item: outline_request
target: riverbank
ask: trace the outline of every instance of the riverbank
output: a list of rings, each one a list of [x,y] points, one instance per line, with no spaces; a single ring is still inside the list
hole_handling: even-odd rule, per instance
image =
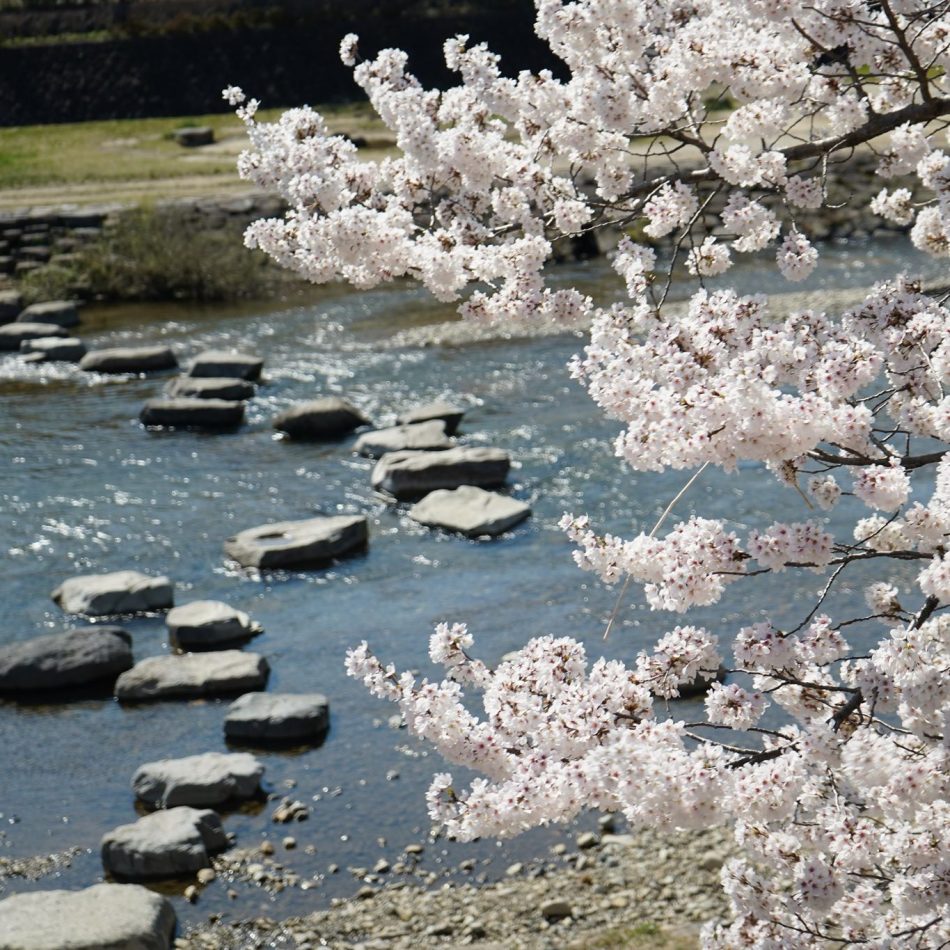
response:
[[[402,950],[473,945],[485,950],[609,950],[689,950],[697,945],[698,928],[706,920],[720,917],[727,911],[719,883],[719,870],[733,849],[730,835],[720,828],[688,833],[580,834],[571,844],[555,845],[550,860],[510,866],[504,880],[493,884],[448,884],[436,890],[427,890],[414,881],[411,869],[394,882],[380,887],[364,885],[352,900],[336,900],[331,908],[306,916],[277,921],[261,918],[228,924],[215,920],[191,929],[176,940],[178,950],[236,950],[253,947],[330,948],[359,947],[363,950]]]

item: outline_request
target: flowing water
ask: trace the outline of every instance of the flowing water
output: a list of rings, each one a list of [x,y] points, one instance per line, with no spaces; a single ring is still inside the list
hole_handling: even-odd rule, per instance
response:
[[[316,290],[303,302],[208,309],[175,306],[90,309],[81,332],[90,346],[165,342],[183,358],[208,347],[235,347],[266,356],[266,381],[248,407],[248,424],[230,434],[147,431],[136,421],[140,405],[164,386],[163,378],[89,376],[72,367],[27,367],[14,356],[0,358],[0,550],[4,555],[0,645],[73,626],[48,597],[53,587],[73,575],[133,568],[174,579],[177,603],[217,598],[249,613],[266,631],[246,648],[264,654],[271,664],[270,690],[326,692],[331,702],[331,730],[321,747],[292,752],[261,752],[267,788],[310,804],[310,820],[287,827],[270,822],[274,802],[248,806],[224,818],[241,847],[294,834],[299,847],[281,860],[313,883],[312,890],[289,889],[277,896],[239,884],[240,900],[230,904],[220,881],[206,890],[196,908],[178,899],[179,918],[294,914],[352,894],[360,885],[345,868],[396,860],[406,843],[427,840],[424,787],[443,762],[386,722],[394,711],[371,697],[342,671],[345,649],[366,639],[383,659],[432,675],[426,643],[435,622],[465,621],[476,636],[475,653],[491,664],[535,634],[554,633],[583,638],[591,653],[629,659],[680,618],[650,612],[631,588],[609,641],[601,637],[618,594],[577,569],[557,522],[564,511],[588,512],[597,528],[630,534],[649,527],[689,476],[631,474],[611,454],[618,425],[602,417],[564,367],[584,341],[570,334],[527,340],[490,340],[463,347],[392,348],[386,341],[394,330],[449,319],[452,313],[407,284],[365,294],[334,287]],[[97,845],[103,832],[137,817],[128,781],[141,762],[225,749],[221,726],[227,699],[125,706],[95,694],[39,704],[0,699],[0,857],[22,857],[78,846],[84,850],[59,876],[32,883],[13,878],[6,890],[85,886],[102,877]],[[370,463],[351,454],[352,438],[324,445],[276,439],[269,420],[291,401],[343,394],[382,426],[416,403],[445,396],[468,408],[460,434],[464,444],[500,446],[513,455],[510,494],[532,503],[533,517],[497,541],[477,542],[422,528],[406,518],[406,506],[386,504],[369,487]],[[256,574],[235,570],[222,556],[222,541],[235,531],[266,522],[337,513],[367,513],[372,531],[368,552],[321,571]],[[748,466],[735,478],[707,471],[676,510],[729,518],[737,529],[811,516],[799,498]],[[776,621],[801,619],[825,579],[807,571],[731,585],[721,604],[688,616],[727,634],[770,609]],[[550,828],[508,843],[428,844],[422,867],[447,874],[467,857],[479,861],[473,873],[497,877],[511,861],[542,854],[565,830]],[[812,289],[866,287],[898,266],[927,267],[895,244],[834,248],[811,284]],[[170,650],[162,616],[123,619],[138,659]],[[557,280],[579,283],[608,300],[618,288],[604,261],[561,268]],[[862,574],[857,570],[842,583],[829,607],[860,610]],[[746,290],[774,290],[770,268],[751,266],[729,275]],[[847,503],[831,517],[832,524],[847,524]]]

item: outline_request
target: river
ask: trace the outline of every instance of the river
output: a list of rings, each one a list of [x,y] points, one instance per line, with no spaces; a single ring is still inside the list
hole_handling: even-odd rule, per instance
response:
[[[366,638],[382,659],[432,675],[426,647],[438,620],[466,621],[476,637],[475,653],[491,664],[535,634],[568,634],[585,640],[591,653],[629,659],[681,618],[651,612],[631,589],[608,642],[602,632],[618,595],[575,567],[569,542],[555,525],[564,511],[588,512],[597,528],[630,534],[649,527],[689,476],[683,473],[644,476],[625,469],[611,453],[617,424],[603,418],[564,367],[584,341],[574,333],[530,339],[491,339],[465,346],[391,347],[388,340],[396,330],[450,319],[453,314],[408,284],[363,293],[330,286],[284,302],[211,308],[175,306],[88,308],[81,331],[89,346],[161,342],[174,346],[182,362],[204,348],[231,347],[264,355],[266,383],[249,405],[247,425],[229,434],[146,431],[137,420],[141,403],[161,390],[164,378],[89,376],[72,367],[27,367],[14,356],[0,358],[0,550],[5,555],[0,644],[72,627],[48,595],[67,576],[134,568],[174,579],[177,603],[217,598],[249,613],[266,631],[245,648],[265,654],[272,668],[269,690],[325,692],[331,701],[331,730],[322,746],[297,752],[260,752],[268,790],[302,800],[312,807],[309,821],[282,827],[269,819],[276,802],[260,803],[226,814],[225,825],[243,848],[270,837],[283,861],[314,885],[275,895],[238,883],[239,901],[230,902],[220,881],[206,889],[195,907],[177,899],[179,919],[295,914],[354,893],[361,884],[345,868],[397,860],[406,843],[428,841],[423,789],[441,761],[387,722],[393,711],[343,674],[345,649]],[[0,857],[21,857],[79,846],[83,850],[64,871],[35,883],[11,879],[6,891],[86,886],[102,877],[97,843],[104,832],[137,816],[128,781],[141,762],[225,749],[222,723],[226,699],[122,706],[106,695],[40,704],[0,699]],[[326,394],[343,394],[382,426],[403,409],[438,396],[466,406],[461,442],[505,448],[515,460],[509,491],[533,506],[533,517],[495,542],[476,542],[421,528],[371,491],[370,462],[352,455],[352,438],[323,445],[277,439],[269,420],[289,403]],[[235,531],[267,522],[338,513],[367,513],[372,535],[367,553],[320,571],[248,574],[225,562],[221,542]],[[677,510],[729,518],[738,529],[811,516],[798,497],[748,465],[734,478],[706,471]],[[824,579],[806,571],[731,585],[721,604],[689,616],[726,634],[772,607],[776,621],[800,619]],[[864,287],[902,265],[939,276],[940,268],[906,252],[906,244],[880,244],[831,247],[809,289]],[[475,859],[474,875],[501,876],[509,862],[543,854],[565,831],[550,828],[505,844],[428,842],[421,867],[456,876],[462,859]],[[169,651],[162,616],[125,619],[137,659]],[[609,300],[618,286],[604,261],[561,266],[556,279],[580,284]],[[779,287],[770,269],[753,263],[731,275],[745,291]],[[861,574],[857,569],[830,604],[831,611],[861,608]],[[847,501],[831,515],[832,526],[848,523]],[[279,847],[285,833],[298,838],[293,853]],[[177,895],[187,882],[158,886]],[[578,827],[593,828],[596,816],[585,816]]]

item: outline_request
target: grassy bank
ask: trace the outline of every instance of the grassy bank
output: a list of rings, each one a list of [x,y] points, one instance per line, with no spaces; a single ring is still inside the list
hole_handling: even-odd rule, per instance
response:
[[[197,178],[213,189],[218,178],[236,185],[235,158],[248,142],[242,125],[231,112],[221,114],[0,128],[0,193],[8,206],[23,190],[55,186],[80,186],[92,184],[142,182],[144,193],[162,197],[161,182],[182,178]],[[319,107],[335,132],[378,138],[386,131],[367,104]],[[215,144],[198,148],[183,148],[174,138],[175,129],[209,125],[215,132]],[[281,109],[261,110],[261,119],[270,120],[280,115]],[[23,194],[23,205],[35,203],[29,194]],[[149,182],[160,186],[149,190]]]

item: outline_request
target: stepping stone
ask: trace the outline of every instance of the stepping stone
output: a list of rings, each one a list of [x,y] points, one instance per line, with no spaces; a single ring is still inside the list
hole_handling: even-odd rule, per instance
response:
[[[261,655],[236,650],[225,650],[194,654],[158,656],[146,658],[121,675],[116,682],[114,694],[121,701],[147,701],[182,696],[201,696],[219,693],[233,693],[262,688],[266,685],[269,669],[267,662]]]
[[[170,950],[176,923],[175,910],[168,899],[140,885],[130,884],[100,883],[81,890],[49,890],[11,895],[0,902],[0,946],[9,950],[142,950]]]
[[[132,790],[140,800],[163,809],[184,805],[202,807],[215,805],[234,799],[246,799],[254,796],[259,790],[264,767],[254,756],[246,753],[225,753],[211,752],[205,754],[150,762],[139,767],[132,779]]]
[[[0,326],[0,351],[18,351],[24,341],[40,338],[59,337],[70,337],[67,330],[54,324],[16,322]]]
[[[320,737],[327,730],[329,723],[329,710],[327,697],[319,693],[305,694],[250,692],[240,697],[231,704],[227,712],[224,725],[225,734],[228,739],[264,743]]]
[[[425,422],[403,425],[371,431],[360,436],[354,446],[354,451],[362,456],[377,459],[388,452],[404,450],[430,451],[450,448],[455,444],[445,433],[445,424],[443,420],[432,420]]]
[[[0,290],[0,324],[5,324],[16,320],[23,307],[23,300],[22,296],[18,291],[12,290]]]
[[[66,580],[52,592],[52,598],[65,612],[95,616],[147,612],[173,607],[173,589],[168,577],[152,577],[136,571],[130,570],[97,575],[85,575]]]
[[[166,624],[179,646],[185,649],[204,649],[222,644],[248,640],[262,632],[262,627],[251,619],[246,613],[237,610],[222,602],[205,600],[193,602],[173,609],[166,615]]]
[[[61,634],[46,635],[0,647],[0,691],[39,690],[93,683],[117,676],[132,667],[131,637],[124,629],[103,626],[73,629]]]
[[[180,375],[169,382],[165,388],[165,394],[172,398],[183,397],[198,399],[210,399],[240,401],[252,398],[256,391],[253,383],[241,379],[225,377],[192,377],[185,375]]]
[[[274,428],[292,437],[321,439],[340,437],[363,425],[368,425],[369,421],[358,409],[343,399],[336,397],[328,397],[300,403],[279,414],[273,421]]]
[[[108,348],[89,352],[80,362],[80,370],[104,373],[133,373],[157,371],[177,368],[178,362],[172,350],[168,346],[156,345],[153,346]]]
[[[18,322],[46,323],[53,324],[66,328],[77,326],[80,322],[78,310],[75,301],[64,301],[60,300],[41,303],[35,303],[25,308],[17,318]]]
[[[85,345],[79,338],[68,337],[43,337],[24,340],[20,346],[20,351],[26,361],[33,362],[78,362],[88,353]]]
[[[229,377],[247,380],[256,380],[260,377],[264,362],[263,358],[231,351],[206,351],[196,356],[187,374],[193,377],[212,377],[216,378]]]
[[[406,412],[397,419],[398,424],[411,424],[434,420],[442,420],[446,423],[445,428],[446,434],[454,435],[466,411],[444,400],[437,400],[420,406]]]
[[[175,398],[173,399],[151,399],[145,403],[140,413],[140,420],[145,426],[158,427],[209,429],[235,428],[244,421],[245,403],[215,399],[189,398]]]
[[[334,516],[268,524],[242,531],[226,540],[224,544],[225,553],[244,567],[271,569],[302,565],[325,563],[342,555],[365,548],[368,540],[368,529],[366,516]]]
[[[176,141],[181,145],[185,147],[198,147],[208,145],[214,143],[214,129],[209,126],[203,126],[199,127],[191,127],[176,129],[173,134]]]
[[[418,497],[438,489],[453,489],[463,485],[490,487],[502,484],[505,480],[510,467],[510,457],[503,450],[485,447],[458,447],[447,450],[430,452],[406,451],[388,453],[377,462],[371,477],[373,488],[386,492],[398,499]]]
[[[219,816],[212,810],[181,806],[147,815],[135,822],[117,827],[103,837],[101,844],[101,855],[104,868],[115,876],[135,880],[179,876],[210,866],[210,855],[228,847],[228,841]]]
[[[510,497],[465,484],[454,490],[438,490],[430,493],[408,510],[409,517],[422,524],[462,533],[471,537],[499,535],[528,517],[531,513],[530,506]]]

